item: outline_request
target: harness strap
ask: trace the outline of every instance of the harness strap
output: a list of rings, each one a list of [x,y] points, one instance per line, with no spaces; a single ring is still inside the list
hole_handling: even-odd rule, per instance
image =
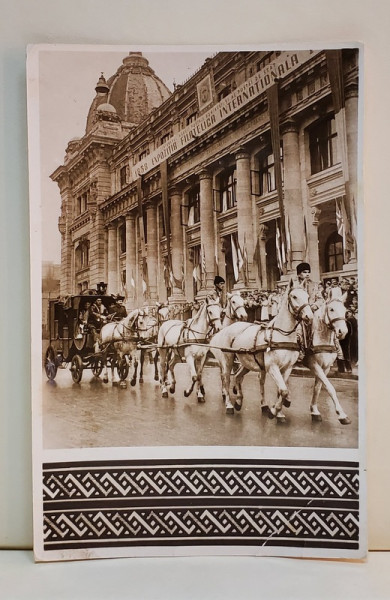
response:
[[[313,346],[309,349],[315,354],[325,352],[334,353],[338,352],[337,351],[336,347],[332,345],[327,345],[323,344],[325,345],[319,345]]]

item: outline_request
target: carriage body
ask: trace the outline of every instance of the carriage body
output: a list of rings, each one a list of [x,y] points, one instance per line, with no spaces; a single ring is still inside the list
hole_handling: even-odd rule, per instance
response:
[[[83,368],[90,368],[96,372],[100,369],[99,358],[94,351],[94,337],[89,326],[81,325],[80,316],[87,302],[94,303],[98,298],[102,298],[102,303],[107,309],[112,296],[89,293],[80,295],[70,296],[64,300],[49,300],[49,345],[45,353],[44,364],[46,375],[50,380],[54,380],[59,367],[64,367],[70,363],[73,380],[80,381]]]

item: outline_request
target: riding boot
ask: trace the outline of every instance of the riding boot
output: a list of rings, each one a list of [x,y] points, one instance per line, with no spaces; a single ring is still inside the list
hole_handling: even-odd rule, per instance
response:
[[[341,373],[345,373],[345,367],[344,360],[342,359],[337,358],[337,362],[338,372]]]
[[[351,362],[348,360],[343,361],[345,362],[345,371],[349,373],[353,372],[352,371]]]

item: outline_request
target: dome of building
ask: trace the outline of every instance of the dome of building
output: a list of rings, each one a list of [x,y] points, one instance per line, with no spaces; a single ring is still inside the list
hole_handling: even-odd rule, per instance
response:
[[[96,95],[91,105],[87,119],[86,133],[90,131],[94,123],[97,110],[108,110],[101,107],[111,105],[110,113],[114,109],[122,121],[136,125],[142,122],[152,110],[161,105],[171,94],[169,90],[149,65],[148,61],[140,52],[132,52],[122,60],[122,64],[114,75],[106,81],[102,73],[95,88]]]
[[[117,112],[115,108],[115,107],[108,103],[103,103],[99,105],[96,110],[99,112],[106,112],[115,113]]]

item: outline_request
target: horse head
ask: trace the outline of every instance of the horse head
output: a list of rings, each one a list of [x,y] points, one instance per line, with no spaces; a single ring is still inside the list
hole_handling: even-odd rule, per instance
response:
[[[226,316],[230,319],[235,319],[239,321],[246,321],[248,317],[247,313],[244,306],[244,300],[238,292],[233,293],[227,293],[227,299]]]
[[[293,314],[297,321],[301,320],[307,324],[312,322],[313,318],[313,313],[309,303],[309,297],[308,293],[304,288],[300,287],[295,287],[292,278],[290,284],[287,291],[287,295],[288,307],[291,313]]]
[[[159,324],[169,319],[170,309],[169,305],[157,302],[156,304],[157,310],[157,315]]]
[[[206,296],[205,308],[208,322],[211,325],[215,332],[219,331],[222,327],[221,318],[222,309],[218,299],[213,296]]]
[[[337,339],[344,339],[348,332],[348,329],[345,316],[346,312],[345,302],[347,297],[347,292],[339,298],[336,297],[328,299],[324,305],[323,321],[328,327],[334,330]]]

